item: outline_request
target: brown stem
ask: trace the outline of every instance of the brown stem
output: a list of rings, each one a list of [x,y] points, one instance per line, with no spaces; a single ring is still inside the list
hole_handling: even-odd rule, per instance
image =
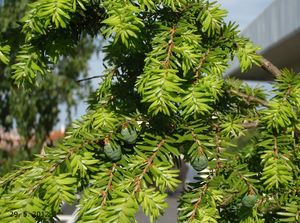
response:
[[[277,159],[278,159],[278,155],[279,151],[278,146],[278,141],[276,133],[274,136],[274,154],[276,158]]]
[[[168,43],[168,47],[167,56],[166,58],[163,62],[164,68],[167,68],[165,69],[169,68],[170,60],[171,55],[172,57],[172,50],[174,47],[174,35],[176,31],[176,29],[174,26],[170,31],[170,39]]]
[[[218,175],[219,169],[221,169],[222,165],[220,161],[221,146],[220,129],[219,125],[215,125],[215,129],[216,137],[215,136],[216,144],[216,163],[217,161],[215,172],[215,176]]]
[[[101,192],[103,199],[101,203],[101,206],[105,206],[106,204],[107,199],[108,191],[112,189],[112,185],[113,175],[114,177],[113,172],[114,172],[116,167],[116,163],[113,163],[113,165],[110,171],[109,172],[109,180],[105,190]]]
[[[248,123],[244,123],[242,124],[243,128],[248,129],[254,128],[258,127],[259,123],[260,122],[250,122]]]
[[[289,85],[287,91],[286,90],[285,94],[283,98],[283,101],[286,101],[290,95],[292,91],[292,87],[293,86]]]
[[[244,99],[249,102],[255,102],[265,107],[269,107],[269,106],[268,102],[265,101],[256,97],[249,95],[246,94],[234,89],[230,89],[229,92],[243,98]]]
[[[192,136],[194,140],[197,144],[198,146],[197,151],[199,156],[200,154],[200,156],[206,153],[205,152],[204,150],[201,142],[198,138],[194,131],[192,131]]]
[[[147,164],[142,173],[140,174],[142,175],[137,176],[134,181],[135,181],[135,187],[134,192],[136,192],[140,191],[141,185],[142,180],[144,176],[149,170],[149,169],[151,166],[155,157],[156,157],[159,150],[165,142],[165,140],[161,140],[157,146],[155,152],[151,155],[152,156],[148,158],[146,162]]]
[[[262,57],[261,62],[261,67],[265,70],[271,74],[276,78],[280,76],[281,74],[281,72],[279,68],[278,68],[268,60],[266,58]]]
[[[201,68],[206,60],[210,51],[210,49],[208,49],[204,54],[204,56],[200,59],[198,67],[196,68],[196,72],[195,77],[197,81],[200,75],[199,72]]]
[[[255,194],[254,188],[249,182],[247,178],[242,175],[243,174],[238,173],[238,174],[241,178],[246,184],[248,188],[248,194],[252,195]]]
[[[189,219],[189,223],[190,222],[195,219],[197,209],[198,209],[201,203],[202,199],[208,188],[208,184],[207,183],[203,186],[203,190],[199,198],[194,206],[192,214]]]

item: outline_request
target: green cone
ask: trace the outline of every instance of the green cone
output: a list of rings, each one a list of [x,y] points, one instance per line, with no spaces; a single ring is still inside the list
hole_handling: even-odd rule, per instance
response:
[[[116,144],[115,143],[114,148],[110,143],[106,143],[108,144],[105,144],[104,148],[104,152],[106,156],[110,159],[115,162],[116,161],[120,160],[122,156],[122,152],[120,146]]]
[[[122,135],[124,140],[128,143],[130,144],[134,144],[135,143],[137,138],[137,134],[135,130],[133,130],[129,131],[129,128],[125,127],[127,128],[122,128],[121,132],[121,136]]]
[[[191,164],[194,169],[198,171],[201,171],[208,167],[208,160],[206,156],[205,155],[201,155],[203,156],[200,156],[192,160]]]
[[[255,205],[257,200],[257,196],[255,194],[251,195],[247,195],[247,194],[243,197],[242,202],[243,206],[251,208]]]

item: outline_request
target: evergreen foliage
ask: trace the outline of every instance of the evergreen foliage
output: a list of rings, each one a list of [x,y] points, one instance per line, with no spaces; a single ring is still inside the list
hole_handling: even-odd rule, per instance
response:
[[[0,181],[0,222],[45,222],[54,220],[59,211],[62,202],[72,203],[78,200],[77,222],[136,223],[135,216],[140,208],[154,223],[163,214],[167,206],[165,199],[169,190],[174,190],[179,186],[177,161],[183,156],[185,161],[194,163],[199,172],[195,182],[188,184],[180,199],[178,210],[178,222],[244,222],[300,222],[299,175],[300,151],[299,136],[299,107],[300,79],[298,74],[284,69],[275,79],[273,97],[267,102],[263,89],[251,87],[239,81],[222,77],[230,61],[235,55],[239,59],[242,72],[250,69],[253,64],[264,66],[260,56],[256,53],[257,47],[244,37],[240,37],[237,25],[225,21],[226,12],[216,3],[203,0],[137,0],[133,1],[93,0],[38,0],[29,7],[22,22],[22,28],[25,38],[23,46],[17,56],[12,75],[18,85],[28,85],[48,76],[47,71],[56,61],[57,56],[73,46],[66,43],[62,49],[60,42],[68,41],[66,37],[87,32],[97,33],[106,39],[103,51],[107,54],[104,63],[107,69],[104,73],[102,83],[90,99],[90,106],[86,115],[73,124],[64,140],[56,144],[54,148],[45,148],[45,155],[38,155],[35,161],[23,163],[18,170],[2,177]],[[7,63],[9,46],[2,42],[2,62]],[[248,143],[241,145],[236,139],[248,139]],[[39,216],[33,215],[38,211],[47,215]],[[40,47],[41,41],[45,41],[46,47]],[[202,170],[206,161],[209,168]],[[99,17],[89,17],[92,12]],[[21,213],[11,217],[11,212]]]
[[[0,122],[1,132],[6,131],[17,130],[20,137],[20,143],[12,149],[8,148],[1,148],[0,153],[0,174],[1,176],[13,168],[17,161],[33,159],[33,154],[39,152],[46,139],[58,121],[58,115],[60,111],[59,105],[65,104],[68,115],[69,122],[71,122],[71,109],[77,104],[77,100],[87,95],[90,85],[87,81],[78,83],[76,80],[86,76],[88,69],[87,62],[95,48],[90,35],[85,35],[75,44],[74,36],[67,41],[67,37],[56,42],[56,45],[70,45],[72,40],[72,45],[66,53],[56,57],[57,63],[52,65],[42,60],[43,54],[39,47],[47,47],[52,54],[58,51],[51,47],[53,41],[48,35],[48,40],[49,46],[43,42],[39,43],[35,42],[35,46],[24,40],[24,35],[18,21],[24,16],[25,12],[26,6],[32,0],[11,0],[9,1],[1,1],[0,8],[0,101]],[[35,79],[36,87],[29,86],[27,89],[16,87],[26,81],[31,82]],[[21,81],[18,83],[13,81],[12,76]],[[62,35],[64,31],[59,31],[54,35]],[[42,78],[36,77],[36,74],[40,74]],[[0,141],[8,139],[0,137]],[[47,66],[51,66],[50,70]]]

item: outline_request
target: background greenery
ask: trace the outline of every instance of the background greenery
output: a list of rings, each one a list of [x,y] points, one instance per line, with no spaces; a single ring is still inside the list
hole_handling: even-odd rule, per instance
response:
[[[77,105],[77,103],[88,95],[90,91],[90,86],[89,82],[83,82],[79,83],[75,80],[88,76],[88,66],[87,62],[96,48],[90,35],[82,36],[78,42],[67,52],[57,57],[57,63],[53,66],[51,71],[52,75],[47,75],[37,80],[36,87],[31,87],[26,89],[17,87],[16,83],[10,78],[11,74],[11,65],[16,62],[17,52],[21,50],[24,43],[24,35],[19,24],[20,19],[24,16],[27,4],[33,1],[23,0],[13,0],[9,1],[3,1],[0,7],[0,43],[4,42],[10,46],[10,53],[9,58],[0,57],[4,63],[0,63],[0,95],[0,126],[7,132],[16,129],[21,138],[21,142],[16,151],[14,150],[0,150],[0,158],[1,162],[0,169],[0,176],[9,170],[19,161],[25,159],[32,159],[34,153],[38,153],[55,125],[57,124],[60,110],[58,106],[65,102],[68,115],[69,124],[71,121],[71,108]],[[72,44],[75,40],[70,38],[66,44]]]

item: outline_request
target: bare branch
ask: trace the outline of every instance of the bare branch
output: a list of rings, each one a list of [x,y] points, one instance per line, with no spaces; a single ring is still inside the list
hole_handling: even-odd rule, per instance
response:
[[[250,129],[257,128],[259,124],[259,122],[257,121],[255,122],[243,123],[242,126],[246,129]]]
[[[104,75],[103,75],[98,75],[90,77],[77,80],[75,81],[79,83],[81,82],[86,81],[93,79],[100,78],[104,77]]]
[[[266,58],[262,57],[261,62],[261,66],[263,69],[271,74],[276,78],[280,76],[281,74],[281,72],[279,68],[278,68],[268,60]]]
[[[229,92],[236,95],[241,97],[247,101],[250,102],[255,102],[265,107],[269,107],[269,106],[268,102],[265,101],[256,97],[249,95],[246,94],[234,89],[230,89]]]

